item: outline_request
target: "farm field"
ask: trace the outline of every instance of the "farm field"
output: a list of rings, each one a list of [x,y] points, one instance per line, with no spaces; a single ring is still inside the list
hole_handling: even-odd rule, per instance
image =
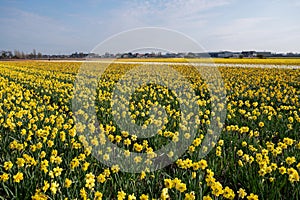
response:
[[[188,59],[188,62],[195,63],[209,63],[213,62],[213,63],[234,64],[256,64],[275,65],[300,65],[300,59],[298,58],[269,58],[265,59],[251,58],[245,58],[241,59],[237,58],[187,58],[189,59],[183,58],[146,58],[130,59],[125,59],[121,58],[123,59],[119,59],[119,61],[124,62],[140,62],[138,61],[147,62],[181,62],[185,63]]]
[[[111,109],[114,88],[123,75],[132,69],[142,67],[137,64],[128,64],[124,59],[122,63],[114,63],[107,67],[97,83],[95,105],[84,104],[85,92],[90,88],[82,88],[74,93],[74,87],[82,62],[58,62],[32,61],[0,62],[0,199],[141,199],[191,199],[300,199],[299,175],[300,171],[300,69],[231,67],[218,67],[224,86],[216,92],[226,94],[225,100],[211,94],[207,83],[199,75],[199,69],[179,64],[171,67],[190,82],[190,86],[195,92],[195,98],[198,106],[197,115],[186,116],[180,109],[180,103],[175,94],[166,87],[148,83],[134,91],[128,104],[127,112],[116,112]],[[112,150],[104,145],[110,142],[124,151],[125,158],[134,153],[145,153],[147,160],[137,156],[131,161],[143,167],[138,173],[129,173],[122,170],[122,166],[114,163],[111,154]],[[165,155],[165,159],[175,159],[172,163],[158,170],[150,170],[151,160],[158,156],[155,152],[170,142],[189,145],[179,158],[171,150]],[[130,119],[132,123],[145,128],[149,125],[162,128],[151,138],[142,138],[121,129],[113,116]],[[241,64],[300,65],[299,59],[225,59],[214,63]],[[211,126],[216,113],[213,109],[224,110],[224,120],[217,115],[217,126],[222,132],[209,146],[202,145],[206,137],[215,133]],[[165,116],[159,114],[157,119],[153,119],[151,107],[159,105],[165,110]],[[195,119],[195,134],[177,131],[191,122]],[[86,113],[92,106],[96,110],[96,119]],[[82,103],[84,108],[74,109],[74,98]],[[171,74],[168,83],[178,87]],[[198,156],[206,150],[211,150],[203,157]],[[142,75],[136,74],[135,79],[143,79]],[[165,59],[158,62],[176,62]],[[108,165],[100,161],[97,156],[101,157]],[[101,62],[97,67],[104,70]],[[126,92],[127,85],[121,92]],[[86,125],[79,122],[86,120]],[[213,98],[219,103],[214,104]]]

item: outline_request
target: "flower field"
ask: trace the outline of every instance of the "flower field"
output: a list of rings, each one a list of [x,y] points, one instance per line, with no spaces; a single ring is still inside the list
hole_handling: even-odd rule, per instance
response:
[[[299,173],[300,169],[300,69],[256,68],[218,67],[224,86],[220,92],[226,94],[224,101],[211,94],[206,83],[192,67],[180,65],[173,66],[174,70],[182,74],[190,83],[195,95],[194,99],[199,107],[196,115],[185,115],[181,109],[182,103],[170,89],[161,85],[148,84],[136,89],[128,101],[116,111],[112,110],[114,99],[112,94],[117,83],[126,72],[138,67],[138,64],[115,63],[105,69],[97,84],[95,107],[97,119],[92,117],[86,111],[92,106],[84,103],[85,98],[84,93],[89,88],[81,88],[82,92],[74,93],[74,85],[82,63],[76,62],[17,61],[19,62],[0,62],[0,199],[143,199],[184,199],[188,200],[199,199],[300,199]],[[181,156],[176,157],[176,149],[169,151],[161,158],[165,160],[175,160],[165,167],[155,170],[149,170],[154,162],[159,162],[157,150],[172,141],[175,145],[188,144]],[[120,149],[126,159],[143,153],[146,157],[136,156],[130,161],[142,167],[138,173],[130,173],[122,170],[124,166],[114,162],[113,149],[104,145],[111,143]],[[155,128],[159,128],[152,137],[143,138],[122,129],[114,119],[126,119],[144,129],[151,125]],[[222,133],[208,145],[204,143],[206,137],[215,133],[209,126],[215,122],[210,119],[217,119],[216,125]],[[83,109],[74,109],[73,98],[82,101]],[[169,84],[180,87],[171,75],[166,74],[169,78]],[[224,120],[217,115],[217,110],[225,110]],[[194,135],[188,130],[187,125],[196,126]],[[286,61],[277,59],[269,64],[282,64]],[[300,63],[296,58],[286,63],[295,65]],[[185,106],[194,109],[191,104],[183,102]],[[134,78],[143,79],[143,75],[137,74]],[[205,157],[199,157],[200,152],[206,152]],[[154,116],[152,106],[158,114]],[[264,64],[268,64],[268,59],[264,59]],[[179,129],[186,130],[183,134]],[[127,91],[125,85],[123,93]],[[84,120],[88,123],[79,123]],[[216,105],[212,99],[216,99]]]
[[[298,58],[287,58],[289,59],[275,58],[262,59],[254,58],[247,59],[227,58],[228,59],[220,58],[191,58],[190,57],[189,62],[193,62],[210,63],[213,61],[213,63],[224,64],[256,64],[261,65],[259,64],[272,65],[300,65],[300,59]],[[120,61],[127,61],[132,62],[136,61],[149,62],[156,62],[154,61],[161,62],[180,62],[184,63],[187,62],[187,58],[153,58],[149,59],[149,58],[144,59],[140,58],[142,59],[120,59]]]

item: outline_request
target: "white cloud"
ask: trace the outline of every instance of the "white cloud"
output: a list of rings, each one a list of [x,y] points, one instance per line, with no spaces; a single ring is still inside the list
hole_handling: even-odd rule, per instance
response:
[[[257,34],[265,34],[272,30],[266,29],[268,30],[264,29],[264,26],[274,20],[274,18],[264,17],[251,17],[247,18],[242,18],[236,19],[232,21],[227,21],[226,23],[219,27],[215,27],[214,30],[215,33],[212,34],[213,37],[217,37],[220,39],[228,39],[240,37],[249,37],[250,35]]]
[[[275,17],[257,17],[241,18],[229,21],[221,26],[220,27],[212,28],[212,33],[209,37],[209,41],[211,48],[215,50],[234,50],[238,51],[243,50],[267,50],[279,52],[284,51],[297,51],[296,44],[300,37],[300,28],[297,26],[292,27],[288,26],[284,27],[280,27],[279,19],[276,15]]]
[[[123,21],[122,25],[124,28],[127,24],[130,28],[135,25],[135,27],[144,25],[145,26],[158,26],[170,28],[179,29],[184,27],[188,28],[193,25],[197,27],[202,26],[206,23],[208,16],[209,18],[212,14],[208,14],[203,12],[216,7],[222,6],[228,4],[230,0],[177,0],[172,1],[170,0],[165,1],[163,0],[141,1],[128,1],[126,6],[116,10],[113,13],[113,18]]]
[[[23,8],[16,6],[12,8],[0,8],[0,22],[1,48],[29,50],[42,48],[41,52],[66,53],[77,51],[88,51],[110,36],[133,28],[154,26],[177,30],[194,38],[208,50],[241,50],[250,48],[271,49],[278,49],[296,51],[299,46],[300,31],[297,21],[299,17],[296,6],[299,5],[299,0],[291,0],[287,1],[279,0],[262,1],[255,0],[248,4],[250,8],[236,0],[131,0],[107,4],[102,0],[89,0],[81,10],[62,8],[66,12],[55,15],[50,12],[37,14],[29,8]],[[95,8],[89,13],[91,7]]]

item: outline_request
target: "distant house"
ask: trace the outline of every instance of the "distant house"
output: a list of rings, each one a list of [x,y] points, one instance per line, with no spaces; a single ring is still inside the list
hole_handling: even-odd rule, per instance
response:
[[[190,52],[184,56],[187,58],[195,58],[196,56],[196,54],[194,53]]]
[[[234,52],[232,56],[234,58],[243,58],[244,57],[242,53],[238,52]]]
[[[254,58],[256,57],[261,58],[272,57],[272,53],[270,52],[265,52],[267,51],[262,52],[250,51],[242,51],[242,53],[243,57]]]
[[[256,57],[256,54],[255,56],[256,51],[242,51],[243,58],[244,57]]]
[[[178,53],[177,56],[179,58],[184,58],[186,55],[186,53]]]
[[[215,58],[217,58],[219,53],[220,52],[210,52],[208,53],[210,57]]]
[[[89,53],[87,57],[88,58],[95,58],[99,57],[99,55],[94,53]]]
[[[165,56],[167,58],[175,58],[177,55],[174,53],[166,53]]]
[[[222,58],[228,58],[233,57],[233,53],[228,51],[222,51],[224,52],[220,52],[217,56],[217,57]]]
[[[90,54],[80,52],[80,53],[75,52],[75,53],[72,54],[68,57],[73,58],[84,58],[88,56]]]
[[[267,57],[271,57],[272,55],[272,53],[270,52],[256,52],[256,56],[254,57],[266,58]]]
[[[200,58],[207,58],[211,57],[209,53],[195,53],[195,57]]]

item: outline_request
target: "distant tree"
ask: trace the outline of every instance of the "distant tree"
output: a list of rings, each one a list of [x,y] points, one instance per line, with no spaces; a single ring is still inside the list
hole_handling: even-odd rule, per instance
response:
[[[42,53],[39,52],[37,55],[37,58],[42,58]]]
[[[12,58],[13,56],[12,52],[10,51],[1,51],[0,54],[0,58],[3,59]]]
[[[37,54],[36,55],[36,50],[34,48],[32,54],[33,58],[36,58]]]
[[[263,59],[264,57],[264,56],[260,54],[256,56],[258,57],[256,58]]]
[[[14,57],[17,59],[21,58],[21,54],[20,51],[16,50],[14,50]]]
[[[6,57],[6,52],[5,51],[1,51],[0,59],[1,57],[1,59],[5,59]]]
[[[7,54],[8,58],[12,58],[13,57],[13,53],[11,51],[7,51]]]

